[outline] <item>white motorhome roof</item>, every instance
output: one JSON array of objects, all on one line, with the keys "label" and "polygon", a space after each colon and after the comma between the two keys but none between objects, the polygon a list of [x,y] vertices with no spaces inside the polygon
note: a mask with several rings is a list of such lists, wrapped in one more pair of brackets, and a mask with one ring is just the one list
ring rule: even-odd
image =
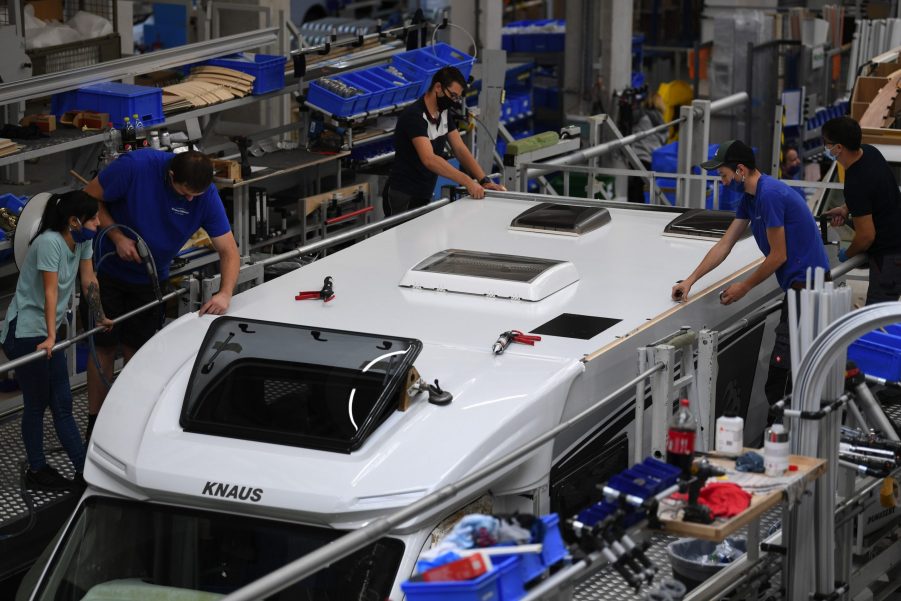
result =
[{"label": "white motorhome roof", "polygon": [[[762,258],[752,238],[739,241],[726,261],[696,285],[692,301],[680,305],[669,300],[672,283],[689,274],[713,244],[708,241],[666,237],[660,234],[676,213],[613,208],[612,223],[581,237],[511,231],[510,221],[534,203],[509,200],[462,200],[399,226],[233,298],[231,316],[413,338],[424,343],[415,367],[429,382],[437,378],[454,396],[453,404],[440,408],[419,400],[407,413],[395,412],[359,450],[349,455],[184,432],[178,418],[197,351],[213,317],[190,314],[169,325],[142,348],[123,371],[107,399],[92,438],[86,477],[94,484],[130,496],[185,500],[200,497],[206,482],[261,488],[268,515],[299,514],[311,521],[345,527],[365,520],[373,510],[404,505],[559,424],[573,380],[594,362],[584,362],[625,344],[625,373],[609,373],[611,385],[633,376],[634,334],[673,314],[694,327],[722,325],[737,309],[721,306],[715,298],[723,282],[751,269]],[[441,250],[458,249],[570,261],[579,274],[578,281],[536,303],[399,287],[406,270]],[[547,335],[535,346],[513,345],[502,356],[494,356],[489,349],[500,333],[513,328],[528,332],[564,313],[621,320],[589,339]],[[333,276],[336,296],[332,302],[294,301],[298,291],[318,289],[326,276]],[[746,298],[772,293],[775,285],[760,286]]]}]

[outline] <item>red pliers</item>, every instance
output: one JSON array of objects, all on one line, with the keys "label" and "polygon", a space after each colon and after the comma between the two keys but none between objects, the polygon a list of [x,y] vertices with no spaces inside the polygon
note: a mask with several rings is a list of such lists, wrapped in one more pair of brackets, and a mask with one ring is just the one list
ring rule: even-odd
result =
[{"label": "red pliers", "polygon": [[528,335],[518,330],[510,330],[502,333],[492,347],[493,353],[497,355],[502,354],[510,344],[517,343],[526,344],[532,346],[537,342],[541,340],[541,337],[536,335]]},{"label": "red pliers", "polygon": [[324,280],[324,284],[321,290],[317,291],[301,291],[295,296],[295,300],[314,300],[318,299],[324,302],[329,302],[335,298],[333,287],[333,280],[331,276],[327,276]]}]

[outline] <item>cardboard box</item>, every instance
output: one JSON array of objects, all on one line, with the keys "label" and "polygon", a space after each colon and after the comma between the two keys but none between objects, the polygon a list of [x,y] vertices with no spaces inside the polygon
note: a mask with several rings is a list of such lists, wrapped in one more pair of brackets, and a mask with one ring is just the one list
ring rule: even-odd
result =
[{"label": "cardboard box", "polygon": [[63,22],[63,5],[62,0],[30,0],[26,3],[33,7],[35,16],[38,18],[46,21],[50,20]]},{"label": "cardboard box", "polygon": [[215,177],[236,181],[241,181],[241,167],[239,162],[232,160],[216,159],[212,159]]},{"label": "cardboard box", "polygon": [[94,130],[101,130],[107,127],[107,126],[110,121],[110,117],[108,113],[101,113],[89,111],[84,111],[75,116],[73,123],[74,126],[81,129]]},{"label": "cardboard box", "polygon": [[879,128],[862,128],[862,143],[877,145],[901,145],[901,130],[897,129]]},{"label": "cardboard box", "polygon": [[[889,82],[889,78],[882,76],[877,77],[873,76],[868,77],[862,76],[856,80],[851,100],[851,117],[856,120],[859,121],[881,88]],[[892,72],[897,69],[892,68]]]},{"label": "cardboard box", "polygon": [[20,125],[25,126],[35,124],[42,133],[50,133],[56,130],[56,116],[51,114],[37,114],[35,115],[29,115],[25,117],[20,121]]}]

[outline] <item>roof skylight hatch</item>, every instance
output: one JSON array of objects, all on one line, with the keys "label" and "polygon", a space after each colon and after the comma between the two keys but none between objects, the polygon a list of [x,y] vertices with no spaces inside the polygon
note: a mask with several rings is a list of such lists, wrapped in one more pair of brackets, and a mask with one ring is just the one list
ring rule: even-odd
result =
[{"label": "roof skylight hatch", "polygon": [[[691,209],[682,213],[665,226],[663,235],[686,238],[716,240],[722,238],[735,216],[734,211],[719,211],[700,209]],[[742,235],[742,239],[750,234],[750,227]]]},{"label": "roof skylight hatch", "polygon": [[423,345],[416,340],[221,316],[210,326],[197,357],[187,389],[180,422],[185,431],[345,453],[357,450],[398,405],[406,377]]},{"label": "roof skylight hatch", "polygon": [[404,287],[444,292],[451,292],[530,301],[538,301],[579,280],[579,274],[571,262],[558,260],[455,249],[450,249],[435,253],[407,271],[399,284]]},{"label": "roof skylight hatch", "polygon": [[588,207],[542,203],[523,212],[512,220],[510,228],[515,230],[576,236],[582,236],[599,228],[611,221],[611,217],[608,210],[602,207]]}]

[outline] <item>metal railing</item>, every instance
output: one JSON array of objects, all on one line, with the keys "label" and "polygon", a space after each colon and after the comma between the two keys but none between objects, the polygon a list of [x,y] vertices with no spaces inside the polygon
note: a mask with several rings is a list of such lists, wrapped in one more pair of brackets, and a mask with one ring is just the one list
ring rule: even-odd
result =
[{"label": "metal railing", "polygon": [[[657,192],[658,188],[657,179],[669,179],[676,180],[677,186],[682,186],[689,181],[704,181],[715,184],[721,181],[720,176],[715,174],[694,174],[676,173],[620,168],[592,167],[581,165],[560,165],[549,171],[562,173],[563,177],[563,196],[570,195],[570,174],[575,173],[582,173],[592,175],[602,175],[640,177],[649,181],[649,198],[654,199],[658,198]],[[844,190],[844,185],[839,183],[796,180],[778,180],[790,187],[817,190]],[[549,163],[521,163],[524,168],[520,173],[519,188],[525,190],[534,168],[540,169]],[[720,188],[717,184],[711,187],[714,209],[719,208],[719,196]],[[551,185],[546,181],[540,183],[545,189]]]},{"label": "metal railing", "polygon": [[[254,601],[276,593],[296,583],[373,542],[408,520],[443,503],[474,487],[486,484],[487,479],[501,470],[510,466],[550,442],[559,434],[592,415],[609,402],[632,390],[637,383],[652,375],[664,366],[658,363],[651,367],[575,416],[567,420],[506,456],[490,463],[458,481],[425,496],[406,507],[388,516],[378,518],[369,524],[338,539],[227,595],[222,601]],[[582,363],[574,361],[568,369],[582,370]]]},{"label": "metal railing", "polygon": [[[533,167],[527,170],[528,177],[532,178],[558,170],[556,167],[581,163],[610,152],[620,147],[632,144],[644,138],[655,134],[687,121],[685,116],[680,116],[679,118],[644,131],[626,136],[622,138],[594,146],[541,163],[539,167]],[[711,102],[709,111],[713,113],[744,105],[748,100],[748,94],[742,92]],[[700,116],[701,112],[695,109],[695,114]]]},{"label": "metal railing", "polygon": [[[111,320],[116,324],[155,307],[166,302],[171,299],[186,293],[187,289],[178,289],[162,296],[160,300],[155,300],[115,318]],[[46,357],[46,351],[38,350],[2,364],[0,364],[0,373],[12,370],[33,361]],[[58,343],[52,347],[51,352],[55,352],[66,349],[76,343],[104,330],[103,326],[99,326]]]}]

